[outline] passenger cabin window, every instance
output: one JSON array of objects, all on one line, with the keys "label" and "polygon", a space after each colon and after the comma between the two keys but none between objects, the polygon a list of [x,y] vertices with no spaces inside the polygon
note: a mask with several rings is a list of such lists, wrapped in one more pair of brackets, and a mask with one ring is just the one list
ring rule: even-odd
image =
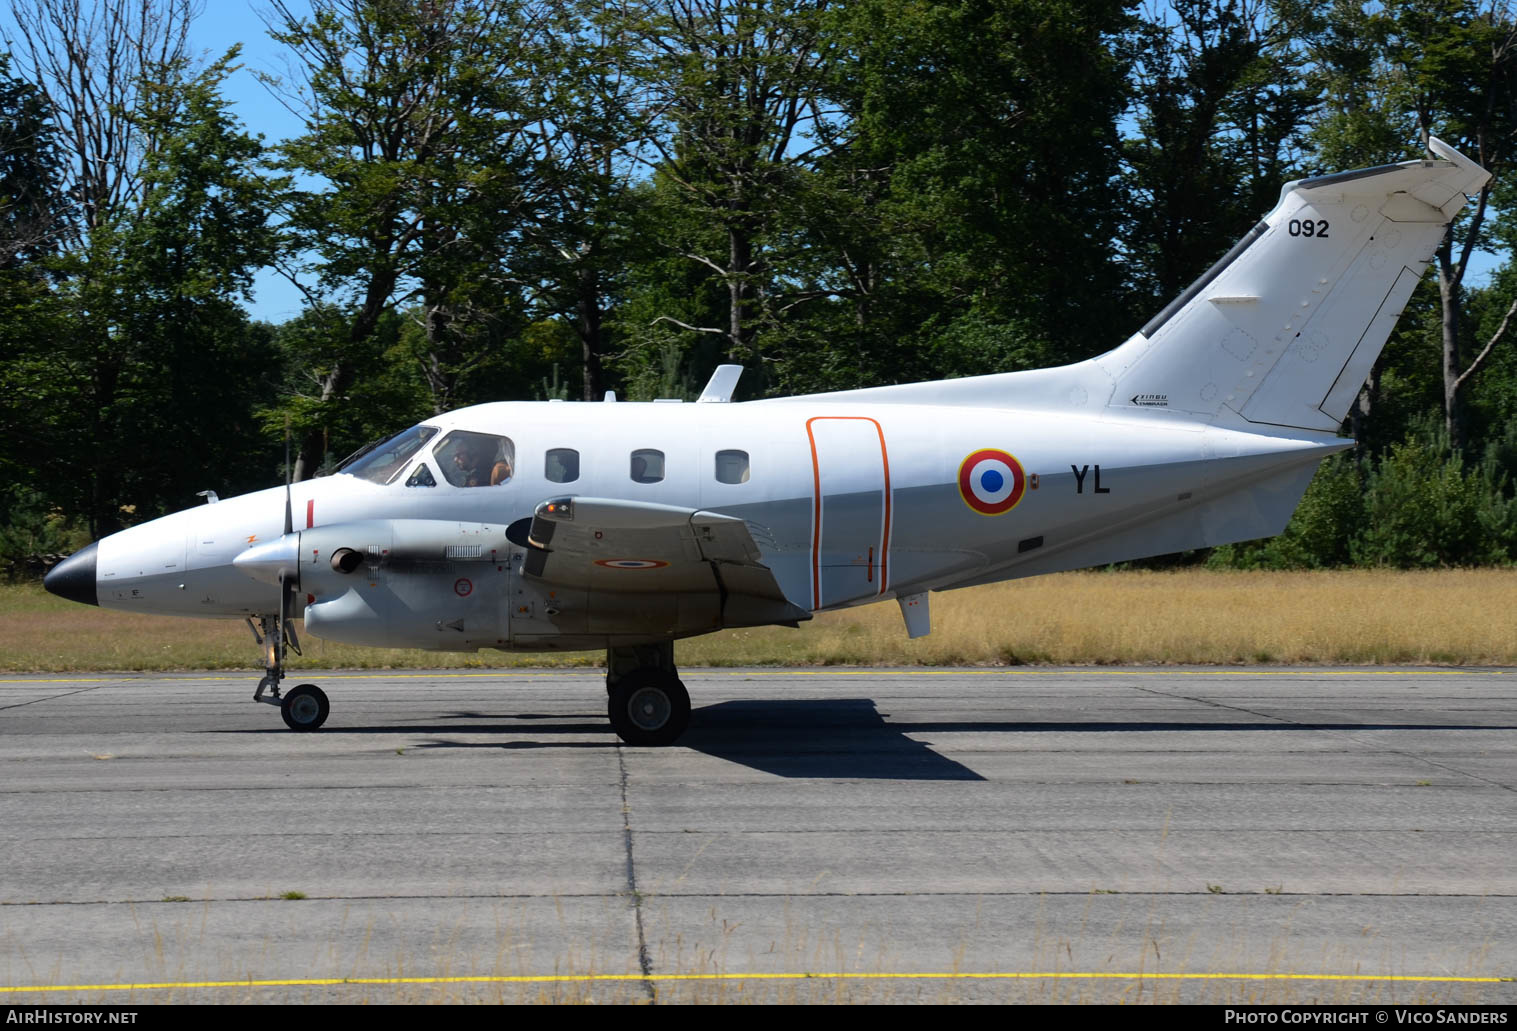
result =
[{"label": "passenger cabin window", "polygon": [[640,449],[632,452],[630,462],[630,476],[634,482],[648,484],[660,482],[665,478],[665,457],[663,452],[655,449]]},{"label": "passenger cabin window", "polygon": [[435,449],[434,456],[441,473],[454,487],[481,487],[505,484],[513,475],[515,458],[514,445],[509,438],[490,434],[459,430],[449,433]]},{"label": "passenger cabin window", "polygon": [[545,461],[545,478],[551,482],[564,483],[577,481],[579,474],[579,454],[577,450],[568,448],[555,448],[547,451]]},{"label": "passenger cabin window", "polygon": [[439,431],[436,427],[422,425],[413,427],[395,436],[361,451],[341,465],[336,471],[356,476],[374,483],[385,484],[395,479],[408,464],[410,459]]},{"label": "passenger cabin window", "polygon": [[429,467],[426,462],[420,462],[405,483],[406,487],[436,487],[436,481]]},{"label": "passenger cabin window", "polygon": [[746,483],[749,479],[750,471],[749,454],[741,450],[720,450],[715,454],[715,476],[718,482],[726,484]]}]

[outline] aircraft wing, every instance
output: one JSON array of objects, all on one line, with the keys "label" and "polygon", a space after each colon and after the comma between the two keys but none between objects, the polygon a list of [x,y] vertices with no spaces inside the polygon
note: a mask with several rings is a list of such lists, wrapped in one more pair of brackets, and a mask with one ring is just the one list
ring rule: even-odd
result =
[{"label": "aircraft wing", "polygon": [[604,498],[566,497],[542,501],[531,518],[512,523],[507,537],[527,551],[522,573],[547,584],[599,594],[650,594],[711,595],[711,603],[721,607],[721,626],[745,626],[810,619],[810,613],[787,600],[743,519],[711,512],[658,504]]}]

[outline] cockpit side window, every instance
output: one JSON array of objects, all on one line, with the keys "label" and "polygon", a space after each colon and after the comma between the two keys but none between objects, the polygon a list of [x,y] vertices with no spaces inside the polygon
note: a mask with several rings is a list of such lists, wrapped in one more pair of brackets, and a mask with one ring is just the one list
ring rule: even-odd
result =
[{"label": "cockpit side window", "polygon": [[500,485],[509,481],[514,473],[515,451],[513,442],[504,436],[468,431],[457,430],[449,433],[435,449],[434,456],[438,467],[444,477],[455,487],[480,487]]},{"label": "cockpit side window", "polygon": [[374,483],[383,484],[393,481],[406,467],[411,457],[439,432],[437,427],[418,425],[384,441],[348,464],[340,468],[339,472],[353,475]]},{"label": "cockpit side window", "polygon": [[411,475],[404,484],[408,487],[436,487],[436,481],[427,463],[423,461],[417,464]]}]

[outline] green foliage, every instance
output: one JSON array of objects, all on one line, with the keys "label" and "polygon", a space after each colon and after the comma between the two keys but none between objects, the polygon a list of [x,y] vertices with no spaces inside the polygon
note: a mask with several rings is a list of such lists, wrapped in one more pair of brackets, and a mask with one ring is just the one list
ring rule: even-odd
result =
[{"label": "green foliage", "polygon": [[1207,563],[1214,568],[1328,568],[1354,565],[1402,568],[1428,568],[1510,563],[1517,559],[1517,503],[1512,500],[1508,473],[1517,444],[1517,431],[1491,446],[1481,463],[1469,467],[1461,455],[1450,451],[1440,431],[1424,422],[1422,430],[1391,446],[1379,459],[1339,455],[1323,462],[1286,530],[1276,538],[1215,548]]},{"label": "green foliage", "polygon": [[1350,547],[1356,564],[1408,568],[1474,565],[1512,560],[1510,546],[1516,510],[1502,492],[1502,483],[1493,483],[1481,469],[1466,469],[1461,455],[1444,452],[1428,443],[1411,439],[1392,448],[1366,479],[1365,525]]},{"label": "green foliage", "polygon": [[[853,122],[851,143],[829,165],[835,190],[862,194],[853,204],[836,206],[849,220],[830,229],[841,275],[834,276],[874,334],[913,338],[923,322],[949,328],[944,358],[990,357],[984,346],[958,346],[966,333],[985,340],[990,323],[1016,325],[1017,345],[995,344],[990,353],[1014,351],[1030,365],[1085,357],[1116,344],[1112,324],[1130,323],[1112,242],[1120,236],[1118,120],[1128,100],[1125,79],[1131,57],[1125,38],[1133,23],[1125,2],[991,1],[943,5],[901,0],[870,0],[841,7],[835,15],[843,60],[834,67],[841,102]],[[997,371],[1007,366],[939,365],[950,376]],[[896,356],[886,347],[881,370],[891,370]]]},{"label": "green foliage", "polygon": [[[418,5],[390,0],[316,0],[307,16],[277,3],[273,36],[293,54],[293,82],[269,82],[290,94],[305,117],[305,133],[281,145],[281,166],[311,185],[287,194],[287,246],[316,259],[304,272],[313,277],[324,320],[341,317],[353,345],[372,337],[385,313],[413,309],[422,335],[407,335],[408,348],[436,413],[483,398],[499,387],[499,376],[482,367],[511,340],[523,321],[519,285],[501,268],[521,230],[523,199],[533,194],[527,91],[519,75],[532,67],[535,29],[526,5],[463,0]],[[367,366],[328,361],[337,374],[321,390],[327,396],[345,391]],[[301,443],[303,454],[316,446],[309,438]]]},{"label": "green foliage", "polygon": [[[1508,3],[1479,0],[1390,0],[1374,3],[1340,0],[1324,11],[1295,0],[1279,0],[1282,17],[1303,38],[1310,60],[1307,79],[1321,90],[1327,103],[1311,135],[1322,167],[1360,166],[1419,157],[1434,134],[1474,158],[1501,182],[1517,154],[1517,21]],[[1472,254],[1489,246],[1492,185],[1487,185],[1457,219],[1435,257],[1440,283],[1437,328],[1421,341],[1438,373],[1445,430],[1457,449],[1463,450],[1473,438],[1468,398],[1477,381],[1479,343],[1471,346],[1467,314],[1467,281]]]},{"label": "green foliage", "polygon": [[1297,176],[1296,158],[1317,94],[1302,79],[1290,31],[1257,6],[1242,0],[1176,0],[1163,18],[1144,22],[1136,32],[1137,57],[1133,76],[1138,133],[1122,141],[1129,201],[1126,237],[1132,285],[1151,316],[1178,294],[1247,231],[1272,204],[1282,183]]},{"label": "green foliage", "polygon": [[524,212],[520,243],[511,259],[512,276],[525,285],[526,302],[535,323],[550,318],[572,331],[580,346],[576,364],[581,368],[577,397],[596,402],[616,380],[615,353],[626,342],[614,310],[624,298],[632,271],[661,241],[639,206],[647,182],[640,173],[650,127],[660,110],[646,101],[634,51],[638,18],[595,0],[557,0],[542,10],[548,25],[531,54],[526,80],[534,119],[525,128],[533,153],[531,210]]},{"label": "green foliage", "polygon": [[219,90],[233,54],[191,78],[179,64],[148,69],[133,117],[146,147],[138,173],[141,189],[114,210],[101,212],[83,247],[40,263],[46,277],[18,268],[0,288],[10,308],[3,332],[6,377],[19,387],[3,401],[3,422],[16,430],[12,473],[26,482],[44,485],[48,498],[67,512],[86,514],[93,535],[189,503],[197,489],[243,490],[260,482],[262,442],[251,414],[258,390],[272,371],[267,336],[250,325],[238,302],[256,268],[270,260],[273,237],[266,228],[272,183],[257,166],[261,147],[234,122]]},{"label": "green foliage", "polygon": [[9,55],[0,53],[0,268],[13,268],[55,253],[69,204],[63,190],[63,161],[57,141],[57,128],[50,120],[44,98],[34,85],[11,77]]},{"label": "green foliage", "polygon": [[621,9],[615,29],[628,43],[630,73],[650,110],[646,139],[658,165],[653,177],[658,202],[667,217],[653,228],[661,254],[680,257],[717,298],[697,316],[683,318],[666,308],[649,320],[680,330],[698,348],[715,341],[724,359],[748,364],[750,389],[769,390],[773,362],[788,349],[783,327],[798,308],[822,295],[812,288],[800,232],[807,212],[817,207],[818,163],[838,146],[828,88],[834,52],[823,34],[824,0],[722,0],[710,4],[681,0],[667,5],[631,4]]},{"label": "green foliage", "polygon": [[79,518],[70,518],[53,505],[42,491],[25,485],[13,483],[0,488],[0,576],[11,579],[37,576],[45,571],[44,557],[64,556],[89,543],[85,528]]}]

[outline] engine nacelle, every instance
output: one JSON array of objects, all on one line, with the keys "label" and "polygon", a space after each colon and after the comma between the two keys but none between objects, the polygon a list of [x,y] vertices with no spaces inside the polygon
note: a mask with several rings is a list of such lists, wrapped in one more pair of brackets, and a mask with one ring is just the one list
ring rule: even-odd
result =
[{"label": "engine nacelle", "polygon": [[506,605],[512,545],[505,538],[505,525],[433,520],[367,520],[300,530],[298,569],[306,629],[317,637],[361,645],[467,651],[507,644],[509,635]]}]

